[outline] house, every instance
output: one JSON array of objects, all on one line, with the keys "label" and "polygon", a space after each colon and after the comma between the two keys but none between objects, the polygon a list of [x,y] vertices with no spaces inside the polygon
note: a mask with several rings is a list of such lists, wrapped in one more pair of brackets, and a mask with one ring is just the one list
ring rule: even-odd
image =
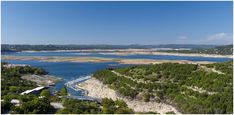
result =
[{"label": "house", "polygon": [[15,106],[20,106],[21,105],[20,100],[16,99],[12,99],[10,103],[11,103]]},{"label": "house", "polygon": [[7,68],[20,67],[31,66],[27,64],[5,64],[7,65],[2,65]]}]

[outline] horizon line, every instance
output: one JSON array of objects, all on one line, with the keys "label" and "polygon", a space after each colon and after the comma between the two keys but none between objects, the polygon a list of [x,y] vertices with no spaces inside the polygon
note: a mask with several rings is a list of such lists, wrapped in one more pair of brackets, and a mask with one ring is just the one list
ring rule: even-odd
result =
[{"label": "horizon line", "polygon": [[182,44],[180,43],[176,44],[178,43],[172,44],[174,43],[162,44],[55,44],[57,43],[53,44],[23,44],[19,43],[21,44],[15,43],[17,44],[7,43],[1,43],[1,45],[111,45],[109,46],[114,45],[112,46],[116,45],[117,47],[117,45],[124,46],[139,45],[137,46],[148,46],[163,45],[217,45],[215,46],[220,45],[233,45],[233,43],[227,44]]}]

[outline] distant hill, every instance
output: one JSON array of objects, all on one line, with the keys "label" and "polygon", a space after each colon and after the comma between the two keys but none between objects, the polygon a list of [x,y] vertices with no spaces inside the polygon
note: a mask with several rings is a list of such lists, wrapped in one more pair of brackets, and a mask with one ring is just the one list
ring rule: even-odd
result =
[{"label": "distant hill", "polygon": [[161,45],[158,45],[158,48],[175,48],[173,49],[178,48],[189,48],[193,49],[206,48],[213,48],[217,46],[218,45],[199,45],[195,44],[197,45],[193,44],[165,44]]},{"label": "distant hill", "polygon": [[203,45],[183,44],[174,44],[156,45],[140,45],[136,44],[130,45],[104,45],[106,44],[100,45],[16,45],[2,44],[1,47],[2,48],[1,50],[2,52],[17,51],[27,51],[31,50],[36,51],[45,51],[62,50],[72,50],[89,49],[130,49],[128,48],[137,49],[143,49],[160,48],[174,48],[172,49],[179,48],[195,48],[193,49],[202,48],[212,48],[216,46],[214,45]]},{"label": "distant hill", "polygon": [[[170,48],[173,50],[163,50],[160,52],[166,52],[185,53],[197,53],[212,54],[229,55],[233,54],[233,50],[232,45],[216,46],[218,45],[203,45],[185,44],[172,44],[154,45],[140,45],[136,44],[130,45],[104,45],[106,44],[100,45],[16,45],[2,44],[1,47],[1,51],[2,53],[7,52],[29,51],[45,51],[64,50],[73,50],[92,49],[135,49],[143,49],[162,48]],[[190,49],[192,50],[175,50],[180,48],[185,48]]]}]

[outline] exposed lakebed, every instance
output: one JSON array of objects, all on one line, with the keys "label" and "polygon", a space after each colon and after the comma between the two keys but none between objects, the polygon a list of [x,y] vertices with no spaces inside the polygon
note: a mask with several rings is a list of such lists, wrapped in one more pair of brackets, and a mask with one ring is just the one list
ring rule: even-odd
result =
[{"label": "exposed lakebed", "polygon": [[[38,67],[42,68],[49,72],[49,74],[63,78],[63,81],[57,83],[55,87],[56,89],[60,89],[66,83],[70,81],[85,77],[91,75],[98,70],[104,69],[110,67],[120,67],[129,66],[124,64],[120,64],[116,62],[104,62],[100,63],[84,62],[46,62],[35,60],[2,60],[10,63],[17,64],[27,64]],[[142,55],[138,54],[134,55],[118,55],[108,54],[92,53],[72,52],[18,52],[16,53],[6,53],[2,55],[7,56],[49,56],[70,57],[83,57],[87,56],[92,57],[113,58],[135,59],[147,59],[168,60],[179,60],[200,61],[222,62],[227,61],[232,59],[230,58],[224,58],[206,57],[202,57],[182,56],[162,55]],[[71,88],[69,88],[69,93],[72,95],[81,95],[81,91],[76,91]]]},{"label": "exposed lakebed", "polygon": [[218,62],[222,62],[227,61],[233,58],[215,57],[211,57],[193,56],[187,56],[169,55],[159,55],[139,54],[121,55],[110,54],[106,53],[94,52],[90,52],[72,51],[62,51],[64,52],[56,51],[58,52],[53,51],[49,52],[49,51],[47,52],[22,52],[8,53],[4,53],[4,55],[11,56],[37,56],[44,57],[42,56],[49,57],[47,56],[65,57],[92,57],[109,58],[114,58],[131,59],[148,59],[165,60],[181,60],[198,61],[205,61]]}]

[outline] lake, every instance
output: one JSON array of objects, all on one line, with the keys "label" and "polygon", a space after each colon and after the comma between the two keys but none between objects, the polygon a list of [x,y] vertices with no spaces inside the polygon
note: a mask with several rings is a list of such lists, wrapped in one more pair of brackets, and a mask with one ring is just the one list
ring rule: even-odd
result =
[{"label": "lake", "polygon": [[[64,80],[56,84],[55,88],[58,90],[66,83],[70,81],[88,76],[99,70],[104,69],[110,67],[112,67],[112,65],[115,65],[115,67],[119,67],[130,66],[128,65],[120,64],[116,62],[95,63],[87,62],[81,62],[83,63],[77,62],[44,62],[33,60],[2,60],[10,63],[17,64],[27,64],[38,67],[42,68],[49,72],[49,74],[63,78]],[[221,58],[201,57],[180,56],[156,55],[129,55],[125,56],[115,55],[109,55],[96,53],[92,53],[72,52],[19,52],[17,53],[11,53],[5,54],[3,55],[20,56],[68,56],[72,57],[71,56],[75,57],[75,56],[79,57],[84,56],[94,57],[115,58],[137,59],[148,59],[169,60],[182,60],[199,61],[203,61],[222,62],[230,60],[232,59],[230,58]],[[68,92],[72,95],[82,95],[80,91],[76,91],[70,88],[68,88]]]},{"label": "lake", "polygon": [[[33,66],[42,68],[49,72],[49,75],[52,75],[63,78],[63,81],[60,82],[56,84],[55,88],[58,90],[64,86],[64,84],[68,82],[69,81],[88,76],[97,71],[103,69],[110,67],[114,67],[112,66],[113,64],[117,67],[123,67],[128,65],[125,65],[119,64],[115,62],[99,63],[91,63],[87,62],[83,63],[63,62],[42,62],[34,60],[3,60],[3,61],[15,64],[28,64]],[[72,95],[81,95],[81,91],[74,91],[73,89],[69,88],[68,87],[68,92]]]},{"label": "lake", "polygon": [[52,56],[69,57],[94,57],[111,58],[115,58],[132,59],[149,59],[166,60],[181,60],[198,61],[205,61],[218,62],[222,62],[227,61],[233,59],[231,58],[226,58],[206,57],[188,56],[182,56],[164,55],[143,55],[138,54],[134,55],[125,55],[127,56],[120,55],[106,54],[102,54],[93,52],[86,53],[78,51],[68,51],[64,52],[22,52],[10,53],[6,53],[3,55],[18,56]]}]

